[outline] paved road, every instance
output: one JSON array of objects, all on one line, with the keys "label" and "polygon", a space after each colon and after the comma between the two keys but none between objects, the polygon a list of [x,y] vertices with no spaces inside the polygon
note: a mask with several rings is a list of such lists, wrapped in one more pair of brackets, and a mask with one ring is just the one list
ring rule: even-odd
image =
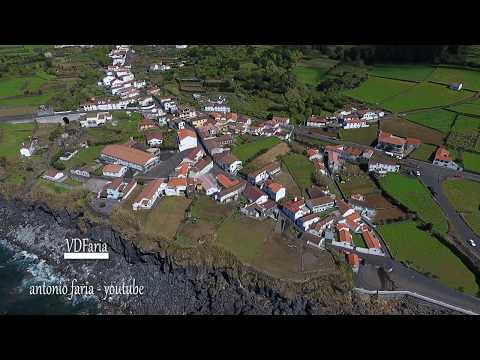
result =
[{"label": "paved road", "polygon": [[[480,237],[474,234],[470,228],[456,211],[450,203],[444,193],[441,184],[442,181],[460,174],[466,179],[480,182],[480,174],[463,171],[461,172],[437,166],[423,161],[408,158],[400,161],[402,165],[420,170],[421,176],[421,180],[435,192],[434,198],[442,209],[456,232],[461,239],[466,242],[470,239],[476,240],[477,247],[470,247],[473,252],[480,255]],[[344,141],[315,133],[305,127],[299,127],[296,131],[299,135],[332,143],[358,147],[375,149],[371,147]]]},{"label": "paved road", "polygon": [[[480,314],[480,299],[473,296],[468,295],[444,285],[438,281],[417,272],[390,258],[357,253],[364,261],[366,265],[361,265],[358,273],[355,279],[356,286],[369,290],[407,290],[434,299],[475,312]],[[377,270],[373,271],[372,266]]]}]

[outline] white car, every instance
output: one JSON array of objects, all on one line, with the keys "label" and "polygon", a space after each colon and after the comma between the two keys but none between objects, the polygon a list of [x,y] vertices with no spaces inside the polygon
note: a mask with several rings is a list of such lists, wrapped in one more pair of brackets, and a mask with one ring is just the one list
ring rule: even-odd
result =
[{"label": "white car", "polygon": [[471,246],[476,247],[476,244],[473,239],[470,239],[469,241],[471,245]]}]

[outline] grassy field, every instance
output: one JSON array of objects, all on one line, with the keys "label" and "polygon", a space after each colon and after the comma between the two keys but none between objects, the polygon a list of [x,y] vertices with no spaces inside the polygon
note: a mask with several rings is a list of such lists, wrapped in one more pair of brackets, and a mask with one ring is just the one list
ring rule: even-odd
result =
[{"label": "grassy field", "polygon": [[467,152],[463,152],[463,161],[464,169],[468,171],[471,171],[480,173],[480,154],[476,153]]},{"label": "grassy field", "polygon": [[46,191],[58,194],[67,192],[70,190],[67,188],[52,182],[43,179],[39,179],[35,185],[39,187]]},{"label": "grassy field", "polygon": [[294,153],[282,157],[282,161],[292,176],[299,187],[302,191],[312,185],[312,175],[314,172],[314,167],[312,163],[306,156]]},{"label": "grassy field", "polygon": [[33,123],[27,123],[9,124],[5,123],[0,125],[0,156],[4,156],[9,159],[14,158],[20,155],[19,151],[21,146],[23,142],[27,141],[32,134],[34,127]]},{"label": "grassy field", "polygon": [[420,81],[424,80],[430,76],[433,72],[436,69],[430,66],[420,65],[379,65],[372,69],[369,74],[377,76],[392,78],[402,80],[416,81]]},{"label": "grassy field", "polygon": [[422,143],[420,147],[413,151],[410,155],[411,158],[419,160],[427,161],[431,161],[434,154],[437,148],[437,146],[432,145],[428,144],[424,144]]},{"label": "grassy field", "polygon": [[476,91],[480,90],[480,72],[476,71],[461,69],[450,68],[438,67],[432,75],[429,80],[446,84],[448,85],[452,83],[463,82],[464,86],[464,89],[472,90]]},{"label": "grassy field", "polygon": [[367,248],[367,246],[364,240],[363,239],[362,235],[354,233],[352,233],[352,240],[354,245],[358,247]]},{"label": "grassy field", "polygon": [[73,158],[67,161],[63,162],[68,170],[69,169],[85,165],[93,164],[100,154],[104,146],[100,145],[92,146],[85,149],[80,150]]},{"label": "grassy field", "polygon": [[458,115],[457,119],[456,117],[455,123],[452,129],[453,130],[460,133],[465,133],[469,134],[474,133],[478,133],[478,132],[480,128],[480,118],[469,117],[467,116],[462,115]]},{"label": "grassy field", "polygon": [[247,162],[253,159],[260,153],[266,151],[282,141],[275,137],[264,137],[252,142],[244,143],[240,145],[233,147],[232,151],[234,155],[238,157],[242,162]]},{"label": "grassy field", "polygon": [[457,112],[462,113],[474,115],[479,115],[480,117],[480,102],[478,101],[474,101],[466,103],[465,103],[453,106],[448,109],[450,109]]},{"label": "grassy field", "polygon": [[442,183],[443,188],[450,202],[458,212],[462,213],[470,226],[476,234],[480,236],[480,183],[473,181],[461,179],[450,179],[452,180],[447,180]]},{"label": "grassy field", "polygon": [[378,134],[378,124],[371,124],[369,128],[351,129],[341,129],[339,133],[341,140],[352,142],[359,144],[368,145],[372,145],[376,141]]},{"label": "grassy field", "polygon": [[347,196],[357,193],[363,194],[364,195],[376,192],[378,189],[376,185],[372,180],[367,174],[364,174],[359,176],[352,176],[348,182],[347,180],[344,184],[340,183],[339,185],[343,193]]},{"label": "grassy field", "polygon": [[427,233],[418,229],[413,221],[406,222],[381,226],[378,229],[385,239],[395,258],[406,263],[421,272],[437,279],[446,285],[472,295],[478,296],[479,286],[476,281],[475,276],[457,256],[447,247],[438,240]]},{"label": "grassy field", "polygon": [[441,109],[437,110],[413,113],[408,115],[407,118],[408,120],[417,124],[435,129],[447,134],[450,130],[456,116],[457,115],[453,112]]},{"label": "grassy field", "polygon": [[426,223],[431,223],[436,230],[442,233],[446,233],[448,230],[448,224],[439,206],[434,202],[430,193],[428,190],[418,179],[395,173],[391,173],[380,180],[380,185],[387,193],[412,211],[416,212],[419,218]]},{"label": "grassy field", "polygon": [[4,98],[18,96],[22,96],[24,93],[24,91],[28,91],[33,92],[38,91],[45,83],[56,78],[53,76],[44,72],[39,72],[34,76],[13,78],[0,81],[0,98]]},{"label": "grassy field", "polygon": [[293,72],[299,81],[305,84],[315,86],[323,79],[327,71],[338,62],[334,60],[328,59],[316,58],[318,59],[304,60],[299,63],[293,68]]},{"label": "grassy field", "polygon": [[440,145],[444,145],[445,134],[437,130],[427,127],[413,123],[403,118],[399,117],[392,117],[385,120],[380,121],[380,129],[384,131],[390,132],[398,136],[407,137],[415,137],[421,140],[422,142],[431,144]]},{"label": "grassy field", "polygon": [[398,96],[392,97],[387,100],[382,102],[381,105],[388,110],[395,112],[427,108],[441,106],[445,106],[467,98],[472,96],[474,93],[463,91],[455,91],[450,89],[446,86],[429,83],[422,83],[413,87],[408,91],[404,92]]},{"label": "grassy field", "polygon": [[344,94],[357,100],[372,104],[380,104],[384,100],[399,94],[411,88],[414,84],[409,82],[373,77],[369,77],[368,80],[363,83],[357,88],[343,92]]}]

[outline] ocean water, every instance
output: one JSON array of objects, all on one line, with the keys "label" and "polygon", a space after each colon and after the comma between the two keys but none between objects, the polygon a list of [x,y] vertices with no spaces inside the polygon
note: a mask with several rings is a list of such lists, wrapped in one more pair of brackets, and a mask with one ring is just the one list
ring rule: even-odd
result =
[{"label": "ocean water", "polygon": [[62,279],[55,274],[52,270],[45,262],[34,255],[24,252],[15,252],[6,247],[4,243],[0,242],[0,315],[9,314],[42,315],[63,315],[86,314],[95,314],[97,311],[96,303],[91,299],[77,299],[69,302],[63,295],[31,295],[29,290],[31,286],[46,284],[52,285],[57,284],[63,284]]}]

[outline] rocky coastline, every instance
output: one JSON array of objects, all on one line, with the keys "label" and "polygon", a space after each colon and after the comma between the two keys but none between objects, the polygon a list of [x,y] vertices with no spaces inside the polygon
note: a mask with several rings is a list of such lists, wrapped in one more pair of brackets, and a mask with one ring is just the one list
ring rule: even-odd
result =
[{"label": "rocky coastline", "polygon": [[[0,199],[0,237],[13,247],[32,253],[44,260],[69,283],[74,279],[79,283],[86,283],[100,287],[105,285],[135,282],[145,288],[144,295],[113,295],[103,299],[101,294],[96,295],[99,314],[108,314],[292,314],[296,315],[357,314],[449,314],[453,312],[408,297],[387,300],[373,296],[360,295],[353,291],[351,281],[341,273],[324,275],[302,283],[296,283],[272,278],[240,263],[232,256],[222,258],[220,262],[214,257],[207,260],[199,259],[192,260],[192,254],[172,253],[164,249],[157,251],[143,251],[108,225],[92,223],[80,213],[71,213],[66,210],[55,210],[43,203]],[[110,260],[64,261],[65,238],[78,237],[106,243],[110,254]]]}]

